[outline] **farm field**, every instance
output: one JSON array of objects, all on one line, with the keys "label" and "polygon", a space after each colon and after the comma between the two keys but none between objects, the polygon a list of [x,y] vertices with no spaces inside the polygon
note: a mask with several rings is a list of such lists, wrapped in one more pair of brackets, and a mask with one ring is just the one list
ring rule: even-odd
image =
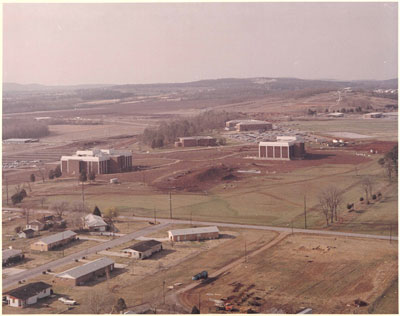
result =
[{"label": "farm field", "polygon": [[[205,298],[202,304],[202,313],[212,313],[216,311],[212,299],[219,299],[224,298],[240,311],[245,313],[249,308],[262,313],[295,313],[307,307],[312,308],[314,313],[367,313],[370,304],[374,303],[386,290],[392,286],[392,282],[397,279],[397,243],[392,244],[388,242],[300,235],[295,234],[287,237],[281,242],[264,252],[254,256],[234,268],[228,273],[214,280],[209,284],[200,284],[195,288],[181,295],[180,300],[188,306],[196,305],[198,294]],[[367,307],[356,307],[354,302],[357,298],[368,303]]]}]

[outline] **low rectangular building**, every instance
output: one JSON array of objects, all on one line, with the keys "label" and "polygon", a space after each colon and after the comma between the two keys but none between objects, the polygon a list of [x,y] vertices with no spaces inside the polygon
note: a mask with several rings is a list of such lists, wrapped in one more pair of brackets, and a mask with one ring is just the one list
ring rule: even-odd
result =
[{"label": "low rectangular building", "polygon": [[58,283],[71,286],[79,286],[84,284],[89,281],[94,280],[107,274],[114,270],[114,261],[106,257],[104,257],[99,259],[86,263],[82,265],[65,271],[56,275],[54,281]]},{"label": "low rectangular building", "polygon": [[82,171],[93,172],[96,174],[106,174],[123,172],[132,170],[132,155],[131,151],[126,151],[110,149],[96,149],[90,150],[77,151],[75,155],[69,156],[61,156],[61,172],[70,175],[79,175]]},{"label": "low rectangular building", "polygon": [[168,231],[168,236],[169,240],[178,242],[181,241],[191,241],[211,239],[215,239],[219,238],[219,231],[218,227],[214,226],[210,226],[212,227],[203,227],[183,229],[172,230]]},{"label": "low rectangular building", "polygon": [[13,249],[4,249],[6,250],[2,250],[2,266],[6,266],[20,261],[24,259],[24,255],[22,251],[23,250]]},{"label": "low rectangular building", "polygon": [[122,250],[125,253],[129,253],[132,258],[140,259],[144,259],[149,257],[153,254],[162,250],[162,243],[158,241],[154,240],[147,240],[145,241],[141,241],[130,247]]},{"label": "low rectangular building", "polygon": [[326,116],[336,118],[340,117],[344,117],[344,113],[338,112],[332,112],[334,113],[330,113]]},{"label": "low rectangular building", "polygon": [[383,117],[383,113],[379,112],[374,112],[376,113],[368,113],[363,115],[363,118],[367,119],[374,118],[381,118]]},{"label": "low rectangular building", "polygon": [[216,144],[216,139],[210,136],[194,136],[192,137],[179,137],[177,142],[175,142],[175,147],[187,147],[206,146],[215,146]]},{"label": "low rectangular building", "polygon": [[72,241],[76,239],[77,234],[74,232],[70,230],[62,232],[49,236],[45,237],[36,242],[32,244],[31,244],[30,248],[33,250],[42,251],[49,251],[55,248],[57,248],[67,244]]},{"label": "low rectangular building", "polygon": [[264,121],[259,120],[255,120],[251,119],[253,120],[234,120],[226,122],[226,129],[229,130],[246,131],[262,130],[263,131],[268,130],[272,130],[272,123]]},{"label": "low rectangular building", "polygon": [[37,142],[39,141],[38,139],[26,138],[13,138],[9,139],[3,140],[3,144],[21,144]]},{"label": "low rectangular building", "polygon": [[6,297],[7,304],[10,306],[23,308],[29,305],[35,304],[39,299],[50,296],[52,293],[52,286],[44,282],[33,282],[35,283],[30,283],[12,290],[8,291],[2,294]]}]

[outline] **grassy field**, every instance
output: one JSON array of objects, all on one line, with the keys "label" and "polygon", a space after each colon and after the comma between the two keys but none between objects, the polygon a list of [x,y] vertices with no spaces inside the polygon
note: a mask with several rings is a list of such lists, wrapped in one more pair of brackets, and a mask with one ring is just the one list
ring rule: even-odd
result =
[{"label": "grassy field", "polygon": [[333,132],[351,132],[374,137],[374,139],[383,140],[387,141],[392,140],[397,141],[398,137],[398,121],[389,119],[348,119],[337,119],[318,121],[319,120],[301,121],[294,121],[287,123],[289,125],[301,130],[311,132],[319,133],[321,134]]}]

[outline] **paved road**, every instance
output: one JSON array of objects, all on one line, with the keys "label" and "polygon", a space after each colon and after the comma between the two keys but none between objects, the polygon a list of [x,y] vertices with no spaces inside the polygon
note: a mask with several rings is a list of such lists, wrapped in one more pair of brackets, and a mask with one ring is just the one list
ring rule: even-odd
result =
[{"label": "paved road", "polygon": [[[216,222],[196,221],[169,219],[157,218],[157,221],[161,223],[178,224],[188,224],[213,226],[237,228],[265,230],[281,232],[292,232],[292,227],[286,227],[263,226],[255,225],[237,224]],[[332,231],[305,229],[294,228],[293,232],[296,233],[314,234],[336,236],[341,237],[350,237],[361,238],[374,239],[389,240],[390,238],[393,240],[398,240],[398,237],[381,235],[365,234],[344,232]],[[136,220],[153,221],[155,218],[147,217],[138,217],[120,216],[120,218],[123,218]]]},{"label": "paved road", "polygon": [[122,237],[109,241],[103,243],[67,256],[45,264],[35,268],[27,270],[9,277],[9,278],[3,280],[2,284],[3,288],[16,284],[19,280],[26,280],[41,274],[44,271],[48,269],[54,269],[58,267],[66,264],[87,255],[91,254],[114,247],[150,233],[161,229],[167,227],[170,223],[161,223],[161,224],[148,227],[126,235]]}]

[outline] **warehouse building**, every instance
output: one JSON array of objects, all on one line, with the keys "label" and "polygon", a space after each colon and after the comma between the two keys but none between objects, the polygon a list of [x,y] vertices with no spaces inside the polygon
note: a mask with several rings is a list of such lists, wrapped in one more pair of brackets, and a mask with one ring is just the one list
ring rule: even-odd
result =
[{"label": "warehouse building", "polygon": [[62,173],[70,175],[77,175],[84,171],[88,173],[93,172],[96,174],[104,174],[124,172],[132,170],[132,155],[131,151],[126,151],[110,149],[96,149],[92,150],[77,151],[75,155],[69,156],[61,156],[61,169]]},{"label": "warehouse building", "polygon": [[211,239],[215,239],[219,238],[219,231],[218,227],[214,226],[210,227],[203,227],[183,229],[172,230],[168,231],[168,236],[169,240],[174,241],[191,241]]},{"label": "warehouse building", "polygon": [[224,128],[228,130],[245,131],[263,130],[262,131],[268,130],[272,130],[272,123],[264,121],[256,120],[233,120],[226,122],[226,128]]},{"label": "warehouse building", "polygon": [[70,230],[62,232],[49,236],[45,237],[36,242],[32,244],[31,244],[30,248],[33,250],[42,251],[49,251],[55,248],[57,248],[67,244],[75,240],[77,235],[76,233]]},{"label": "warehouse building", "polygon": [[149,257],[153,254],[162,250],[162,243],[158,241],[154,240],[145,240],[147,241],[142,241],[128,248],[121,250],[125,253],[129,253],[132,258],[140,259],[144,259]]},{"label": "warehouse building", "polygon": [[3,144],[23,144],[30,143],[39,142],[39,139],[25,138],[12,138],[4,140],[3,139]]},{"label": "warehouse building", "polygon": [[12,290],[3,293],[9,306],[23,308],[29,305],[35,304],[39,299],[50,296],[53,292],[52,290],[52,286],[46,283],[42,282],[33,282],[35,283],[30,283]]},{"label": "warehouse building", "polygon": [[65,271],[56,275],[54,281],[57,283],[61,283],[65,285],[74,286],[78,286],[83,285],[89,281],[93,281],[100,277],[102,277],[113,271],[114,267],[114,261],[106,257],[98,259],[74,268]]},{"label": "warehouse building", "polygon": [[20,261],[24,259],[24,255],[22,252],[22,250],[15,249],[9,248],[11,249],[2,250],[2,266],[6,266]]},{"label": "warehouse building", "polygon": [[332,112],[334,113],[329,113],[328,116],[329,117],[335,118],[344,117],[344,113],[338,112]]},{"label": "warehouse building", "polygon": [[216,139],[210,136],[194,136],[192,137],[180,137],[176,143],[175,141],[175,147],[187,147],[206,146],[215,146],[216,144]]},{"label": "warehouse building", "polygon": [[367,119],[376,118],[381,118],[383,117],[383,113],[379,112],[376,112],[372,113],[368,113],[363,115],[363,118]]},{"label": "warehouse building", "polygon": [[259,142],[259,158],[275,160],[283,160],[304,159],[306,154],[304,140],[298,137],[294,136],[278,136],[277,141],[273,142]]}]

